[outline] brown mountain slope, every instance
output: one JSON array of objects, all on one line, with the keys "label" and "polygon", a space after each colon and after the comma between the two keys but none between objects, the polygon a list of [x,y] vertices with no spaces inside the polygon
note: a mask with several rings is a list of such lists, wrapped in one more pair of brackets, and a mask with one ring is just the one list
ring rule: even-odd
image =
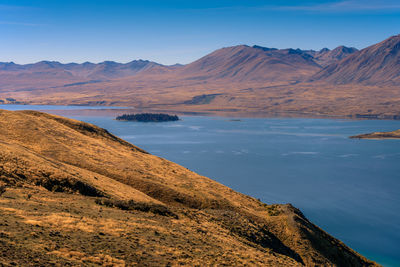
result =
[{"label": "brown mountain slope", "polygon": [[220,49],[182,68],[178,73],[179,76],[187,77],[196,80],[211,80],[216,79],[239,82],[248,81],[254,81],[271,82],[282,81],[289,82],[298,81],[316,72],[320,67],[312,59],[312,57],[304,53],[300,50],[288,49],[280,50],[276,49],[272,49],[256,46],[251,47],[243,45]]},{"label": "brown mountain slope", "polygon": [[131,266],[136,264],[145,265],[208,265],[218,264],[237,265],[294,266],[306,265],[369,266],[374,264],[358,254],[308,221],[301,212],[290,205],[267,205],[190,171],[176,164],[149,154],[134,146],[93,125],[60,117],[32,111],[14,112],[0,110],[0,213],[0,265],[42,265],[55,264]]},{"label": "brown mountain slope", "polygon": [[400,35],[393,36],[379,43],[363,49],[340,61],[329,65],[319,72],[312,76],[311,81],[322,81],[337,84],[353,84],[378,85],[378,84],[393,85],[397,86],[400,85]]}]

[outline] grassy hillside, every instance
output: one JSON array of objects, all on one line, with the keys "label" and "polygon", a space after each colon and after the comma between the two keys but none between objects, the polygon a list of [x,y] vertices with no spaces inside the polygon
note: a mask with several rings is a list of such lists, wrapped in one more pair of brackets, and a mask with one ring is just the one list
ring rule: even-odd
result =
[{"label": "grassy hillside", "polygon": [[234,191],[210,179],[199,175],[170,161],[154,156],[94,125],[34,111],[13,112],[0,110],[0,190],[0,250],[0,265],[42,265],[53,264],[130,266],[135,264],[146,265],[203,265],[207,264],[289,266],[308,265],[368,266],[374,264],[329,235],[306,219],[300,211],[290,205],[267,205],[253,198]]}]

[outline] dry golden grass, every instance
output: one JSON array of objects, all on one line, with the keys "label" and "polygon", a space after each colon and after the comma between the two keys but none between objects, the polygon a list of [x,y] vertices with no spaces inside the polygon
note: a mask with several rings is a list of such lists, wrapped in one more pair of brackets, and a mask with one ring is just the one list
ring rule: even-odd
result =
[{"label": "dry golden grass", "polygon": [[158,265],[254,265],[287,266],[341,265],[366,266],[374,264],[309,222],[299,211],[290,205],[266,205],[253,198],[234,191],[210,179],[196,174],[181,166],[150,154],[124,141],[93,125],[43,113],[30,111],[16,112],[0,111],[0,182],[6,185],[6,191],[0,198],[0,233],[7,233],[1,235],[0,263],[24,265],[37,258],[37,264],[71,262],[76,265],[82,264],[113,265],[123,264]]}]

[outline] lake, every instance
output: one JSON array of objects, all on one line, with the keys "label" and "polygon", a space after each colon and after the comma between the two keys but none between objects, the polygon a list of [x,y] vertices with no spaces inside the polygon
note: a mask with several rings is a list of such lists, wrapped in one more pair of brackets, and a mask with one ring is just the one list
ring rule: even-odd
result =
[{"label": "lake", "polygon": [[[159,123],[145,123],[116,121],[112,116],[78,116],[74,115],[70,117],[95,124],[108,130],[114,134],[156,155],[178,163],[194,171],[217,181],[236,190],[259,199],[266,203],[290,203],[299,208],[314,223],[365,256],[386,266],[400,266],[400,140],[350,140],[347,136],[376,131],[391,131],[400,128],[400,121],[368,120],[335,120],[331,119],[243,118],[203,117],[182,117],[182,121]],[[40,108],[33,106],[21,106],[25,109],[35,108],[49,111],[53,108]],[[14,109],[10,106],[0,106],[0,108]]]}]

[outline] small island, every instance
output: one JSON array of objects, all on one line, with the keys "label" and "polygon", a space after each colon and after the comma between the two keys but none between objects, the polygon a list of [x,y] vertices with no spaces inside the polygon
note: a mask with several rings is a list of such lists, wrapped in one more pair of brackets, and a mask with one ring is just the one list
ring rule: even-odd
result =
[{"label": "small island", "polygon": [[126,121],[147,122],[159,122],[178,121],[179,119],[180,118],[176,115],[172,115],[160,113],[156,114],[157,113],[141,113],[139,114],[124,114],[116,117],[116,120]]},{"label": "small island", "polygon": [[358,135],[354,136],[350,136],[350,138],[357,139],[400,139],[400,129],[395,131],[389,132],[376,132],[365,134]]}]

